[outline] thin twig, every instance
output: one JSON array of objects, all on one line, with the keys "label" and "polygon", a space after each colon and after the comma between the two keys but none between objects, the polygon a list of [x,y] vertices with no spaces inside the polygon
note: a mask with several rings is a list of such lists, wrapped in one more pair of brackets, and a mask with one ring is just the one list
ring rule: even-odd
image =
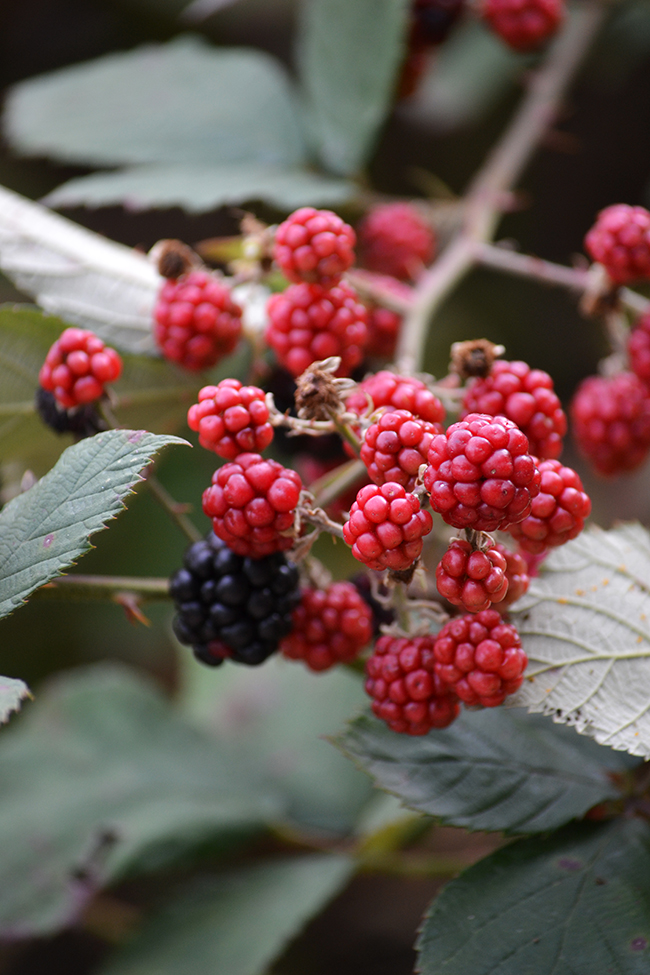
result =
[{"label": "thin twig", "polygon": [[153,496],[185,535],[189,541],[193,543],[201,540],[204,536],[182,510],[183,506],[179,504],[153,474],[147,474],[146,483]]},{"label": "thin twig", "polygon": [[73,574],[59,577],[37,591],[34,595],[49,598],[75,598],[112,600],[117,593],[126,592],[140,596],[144,599],[168,598],[168,578]]},{"label": "thin twig", "polygon": [[461,229],[438,260],[422,275],[415,290],[414,306],[406,318],[401,333],[397,357],[400,370],[409,373],[420,367],[430,321],[447,296],[476,263],[475,244],[491,240],[500,221],[505,199],[519,178],[556,115],[566,88],[573,78],[605,16],[606,6],[601,2],[585,2],[573,11],[567,26],[551,49],[545,62],[530,82],[529,89],[513,119],[471,184],[465,198],[465,215]]}]

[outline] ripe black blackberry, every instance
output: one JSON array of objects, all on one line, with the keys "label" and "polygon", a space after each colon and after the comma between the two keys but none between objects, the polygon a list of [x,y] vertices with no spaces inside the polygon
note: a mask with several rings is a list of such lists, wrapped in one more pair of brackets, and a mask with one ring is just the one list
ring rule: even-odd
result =
[{"label": "ripe black blackberry", "polygon": [[226,657],[247,665],[259,665],[278,649],[279,641],[292,630],[291,612],[300,600],[298,568],[280,552],[257,560],[237,555],[212,533],[204,539],[191,545],[184,554],[184,566],[171,577],[169,591],[178,611],[172,625],[180,642],[192,646],[196,659],[210,666],[219,666]]},{"label": "ripe black blackberry", "polygon": [[94,403],[83,404],[75,408],[68,410],[58,405],[53,393],[38,385],[35,397],[35,407],[42,421],[58,434],[74,433],[76,441],[91,436],[106,429],[106,425],[98,413]]}]

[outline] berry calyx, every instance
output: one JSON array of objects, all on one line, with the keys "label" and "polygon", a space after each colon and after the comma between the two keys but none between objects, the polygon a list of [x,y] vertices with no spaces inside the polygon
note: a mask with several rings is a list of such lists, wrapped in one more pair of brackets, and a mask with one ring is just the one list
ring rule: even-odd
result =
[{"label": "berry calyx", "polygon": [[559,457],[567,429],[567,418],[554,391],[553,381],[549,374],[541,370],[532,370],[528,364],[522,361],[497,360],[493,364],[487,377],[474,379],[468,386],[462,404],[463,416],[472,413],[505,416],[516,424],[528,438],[530,453],[542,459]]},{"label": "berry calyx", "polygon": [[106,346],[102,340],[91,331],[73,327],[65,329],[49,350],[39,373],[39,384],[45,390],[53,394],[57,404],[67,410],[96,401],[103,396],[105,384],[116,381],[120,376],[122,368],[122,359],[114,349]]},{"label": "berry calyx", "polygon": [[282,293],[271,295],[267,304],[269,322],[265,334],[266,343],[274,350],[277,360],[296,378],[315,361],[323,360],[331,356],[341,356],[341,365],[337,375],[346,377],[361,363],[368,338],[368,312],[353,289],[345,281],[327,290],[318,284],[293,284]]},{"label": "berry calyx", "polygon": [[509,46],[517,51],[531,51],[540,47],[556,33],[564,18],[564,0],[483,0],[481,15],[495,33]]},{"label": "berry calyx", "polygon": [[533,554],[540,554],[548,548],[562,545],[574,538],[583,530],[585,520],[591,512],[591,501],[584,491],[581,479],[575,471],[556,460],[547,460],[538,464],[541,477],[540,492],[532,502],[531,513],[522,521],[509,527],[510,534],[519,542],[519,547]]},{"label": "berry calyx", "polygon": [[516,627],[505,622],[495,609],[488,609],[473,615],[466,615],[449,620],[434,639],[435,674],[467,705],[480,705],[484,707],[493,707],[502,704],[506,697],[520,688],[527,662]]},{"label": "berry calyx", "polygon": [[228,460],[234,460],[241,452],[262,452],[273,440],[273,428],[269,422],[269,412],[263,390],[255,386],[245,386],[237,379],[224,379],[216,386],[203,386],[198,395],[198,403],[189,408],[187,420],[189,428],[199,433],[199,442],[205,448]]},{"label": "berry calyx", "polygon": [[212,485],[203,492],[203,509],[206,515],[213,519],[213,530],[236,554],[258,559],[276,552],[289,549],[293,543],[291,531],[302,485],[298,474],[273,460],[266,460],[256,453],[242,453],[235,462],[227,463],[217,470],[212,477]]},{"label": "berry calyx", "polygon": [[229,289],[218,278],[206,271],[194,270],[177,279],[166,280],[161,288],[154,312],[154,339],[165,358],[191,371],[198,371],[208,369],[234,350],[240,338],[242,329],[242,309],[232,300]]},{"label": "berry calyx", "polygon": [[505,559],[495,546],[484,551],[474,550],[468,540],[452,539],[446,552],[436,569],[436,580],[438,591],[452,604],[461,607],[468,613],[477,613],[504,599],[508,589],[508,580],[506,574],[507,564]]},{"label": "berry calyx", "polygon": [[611,280],[617,284],[625,284],[636,280],[650,277],[650,212],[642,207],[623,204],[615,204],[604,209],[599,213],[596,222],[585,237],[585,247],[591,258],[604,266]]},{"label": "berry calyx", "polygon": [[302,660],[313,671],[323,671],[336,664],[352,661],[371,639],[373,628],[372,611],[352,583],[343,581],[334,583],[326,589],[306,589],[301,592],[301,599],[292,616],[293,630],[281,643],[282,654],[291,659]]},{"label": "berry calyx", "polygon": [[449,726],[459,714],[458,700],[447,684],[435,674],[434,638],[430,636],[411,638],[397,638],[390,636],[381,636],[377,642],[372,655],[366,663],[367,678],[364,689],[372,699],[372,710],[376,717],[384,721],[395,732],[417,736],[426,734],[434,728],[440,729]]},{"label": "berry calyx", "polygon": [[445,433],[434,436],[428,455],[429,464],[424,475],[424,484],[429,493],[432,508],[442,515],[444,521],[457,528],[470,528],[487,532],[506,528],[510,524],[523,520],[530,512],[532,500],[539,492],[540,476],[535,460],[528,452],[528,439],[511,420],[501,416],[493,417],[481,414],[470,414],[462,420],[450,426]]},{"label": "berry calyx", "polygon": [[429,512],[420,510],[420,502],[414,494],[407,493],[403,486],[394,482],[388,482],[380,486],[372,484],[362,487],[350,511],[350,518],[343,526],[343,533],[346,543],[351,546],[353,556],[372,569],[401,571],[410,568],[422,552],[422,538],[430,532],[434,523]]},{"label": "berry calyx", "polygon": [[212,533],[207,538],[190,546],[184,555],[183,566],[171,577],[169,591],[178,611],[172,624],[180,643],[191,645],[198,660],[210,666],[218,666],[226,658],[248,665],[259,665],[278,649],[280,640],[292,630],[292,611],[300,598],[298,568],[279,552],[260,559],[245,558],[233,552]]},{"label": "berry calyx", "polygon": [[501,543],[496,543],[494,547],[506,561],[506,576],[508,587],[505,597],[498,603],[498,609],[501,613],[525,594],[529,588],[530,582],[529,568],[524,553],[514,552],[507,548]]},{"label": "berry calyx", "polygon": [[366,214],[359,227],[359,247],[362,264],[370,270],[399,279],[411,280],[417,277],[424,266],[431,263],[435,254],[436,242],[432,229],[415,207],[408,203],[394,202],[376,206]]},{"label": "berry calyx", "polygon": [[340,277],[354,263],[354,247],[357,239],[354,230],[332,211],[304,207],[297,210],[278,226],[275,237],[274,258],[284,274],[291,281],[297,283],[303,282],[319,284],[326,287],[339,281]]},{"label": "berry calyx", "polygon": [[406,410],[418,417],[433,424],[442,424],[445,417],[445,410],[441,402],[427,387],[424,382],[415,378],[397,375],[385,369],[363,380],[358,389],[346,399],[346,408],[350,411],[363,415],[383,407]]},{"label": "berry calyx", "polygon": [[573,435],[578,449],[591,463],[598,472],[604,475],[613,475],[634,470],[645,461],[650,450],[650,399],[648,390],[640,379],[632,373],[624,372],[610,377],[592,376],[584,380],[577,389],[570,407]]},{"label": "berry calyx", "polygon": [[360,452],[360,458],[366,467],[370,478],[375,484],[380,485],[390,481],[401,484],[408,490],[412,490],[416,482],[420,466],[427,463],[428,451],[433,438],[441,429],[439,424],[432,424],[422,420],[405,410],[393,410],[385,413],[366,430],[365,437]]},{"label": "berry calyx", "polygon": [[650,386],[650,314],[647,313],[639,318],[629,335],[627,345],[627,353],[630,369],[646,386]]}]

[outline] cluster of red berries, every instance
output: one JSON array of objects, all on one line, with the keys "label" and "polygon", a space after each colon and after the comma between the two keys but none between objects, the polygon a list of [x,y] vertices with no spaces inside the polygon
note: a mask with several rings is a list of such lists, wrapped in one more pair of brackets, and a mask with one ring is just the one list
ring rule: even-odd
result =
[{"label": "cluster of red berries", "polygon": [[293,613],[293,630],[281,643],[282,652],[287,658],[303,660],[311,670],[320,671],[331,668],[334,664],[348,662],[356,658],[372,637],[373,627],[373,616],[371,608],[351,582],[334,582],[326,589],[307,589],[302,591],[300,603]]},{"label": "cluster of red berries", "polygon": [[262,452],[273,440],[273,428],[269,421],[269,410],[266,404],[264,391],[256,386],[245,386],[237,379],[224,379],[216,386],[203,386],[198,395],[198,402],[189,409],[187,417],[189,428],[199,433],[200,445],[228,460],[234,460],[238,454],[245,452]]},{"label": "cluster of red berries", "polygon": [[104,342],[91,331],[72,327],[65,329],[49,350],[39,373],[39,383],[43,389],[53,394],[57,404],[66,411],[97,400],[103,396],[105,384],[116,381],[122,372],[122,359],[115,350],[105,346]]},{"label": "cluster of red berries", "polygon": [[536,50],[550,39],[557,31],[565,17],[564,0],[483,0],[480,10],[482,17],[488,25],[507,45],[515,50],[524,52]]}]

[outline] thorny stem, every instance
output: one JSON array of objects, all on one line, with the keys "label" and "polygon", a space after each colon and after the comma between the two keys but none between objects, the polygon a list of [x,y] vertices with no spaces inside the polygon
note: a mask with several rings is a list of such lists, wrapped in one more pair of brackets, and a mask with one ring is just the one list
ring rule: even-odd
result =
[{"label": "thorny stem", "polygon": [[116,594],[127,592],[151,600],[169,597],[168,588],[169,584],[166,578],[74,574],[59,577],[38,590],[34,595],[49,598],[76,598],[107,600],[112,600]]},{"label": "thorny stem", "polygon": [[146,476],[146,483],[154,497],[191,543],[199,541],[203,538],[202,534],[184,512],[183,505],[178,504],[153,473]]},{"label": "thorny stem", "polygon": [[567,26],[551,49],[547,59],[531,81],[529,89],[513,119],[471,184],[465,198],[465,215],[461,229],[438,260],[422,275],[415,290],[413,307],[405,320],[398,347],[397,362],[402,371],[410,373],[420,368],[429,323],[447,296],[476,263],[475,244],[492,240],[500,220],[505,197],[519,178],[555,116],[566,88],[575,74],[605,16],[606,8],[604,3],[594,0],[574,9]]},{"label": "thorny stem", "polygon": [[[522,277],[530,278],[547,284],[560,286],[579,293],[584,292],[589,283],[589,270],[585,268],[570,267],[558,264],[530,255],[520,253],[498,245],[477,242],[474,247],[475,261],[484,266]],[[650,300],[628,288],[621,288],[617,294],[622,305],[634,314],[643,314],[650,311]]]}]

